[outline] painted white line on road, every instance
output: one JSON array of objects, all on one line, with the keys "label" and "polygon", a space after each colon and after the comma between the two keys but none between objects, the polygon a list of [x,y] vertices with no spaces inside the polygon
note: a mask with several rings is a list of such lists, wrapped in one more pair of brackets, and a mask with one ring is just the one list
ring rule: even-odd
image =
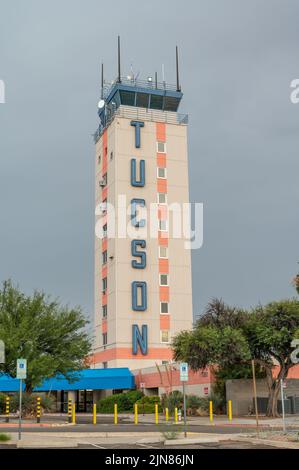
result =
[{"label": "painted white line on road", "polygon": [[156,448],[147,444],[138,443],[137,441],[136,445],[141,446],[147,448]]},{"label": "painted white line on road", "polygon": [[107,449],[104,447],[102,447],[98,445],[90,443],[91,444],[87,443],[90,445],[97,448],[102,449]]}]

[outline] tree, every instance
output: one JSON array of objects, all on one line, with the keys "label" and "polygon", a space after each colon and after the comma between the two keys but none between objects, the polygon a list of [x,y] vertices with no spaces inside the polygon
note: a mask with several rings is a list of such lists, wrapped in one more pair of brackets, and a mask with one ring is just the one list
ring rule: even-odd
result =
[{"label": "tree", "polygon": [[293,278],[292,283],[294,286],[298,294],[299,294],[299,274],[298,274]]},{"label": "tree", "polygon": [[71,381],[76,378],[76,373],[86,366],[86,358],[91,349],[91,341],[85,329],[87,322],[80,308],[70,308],[60,305],[58,301],[53,301],[42,292],[34,292],[33,296],[28,296],[23,293],[9,281],[5,281],[0,290],[0,338],[5,342],[5,350],[6,362],[0,366],[0,371],[7,373],[13,377],[16,377],[16,364],[17,358],[27,358],[27,368],[26,391],[31,392],[34,387],[40,385],[44,379],[52,377],[56,374],[60,373],[66,376]]},{"label": "tree", "polygon": [[[267,416],[278,416],[277,403],[279,392],[279,381],[287,377],[289,369],[294,365],[291,361],[290,356],[293,349],[290,344],[294,338],[299,337],[299,302],[295,299],[278,302],[272,302],[264,307],[260,306],[249,312],[225,305],[221,300],[213,299],[209,304],[204,314],[198,321],[191,332],[182,332],[173,339],[174,356],[176,360],[182,360],[188,362],[193,370],[203,369],[208,366],[223,370],[235,369],[237,365],[241,367],[250,363],[251,359],[255,359],[260,369],[266,372],[269,395]],[[273,376],[273,372],[275,364],[279,366],[277,378]]]},{"label": "tree", "polygon": [[[253,310],[245,327],[245,331],[251,351],[252,357],[265,367],[269,394],[267,416],[278,416],[277,406],[280,390],[280,380],[285,380],[290,369],[295,365],[290,358],[293,351],[291,344],[294,338],[299,338],[299,301],[295,299],[272,302],[264,306],[260,306]],[[274,364],[278,367],[277,375],[273,375]]]}]

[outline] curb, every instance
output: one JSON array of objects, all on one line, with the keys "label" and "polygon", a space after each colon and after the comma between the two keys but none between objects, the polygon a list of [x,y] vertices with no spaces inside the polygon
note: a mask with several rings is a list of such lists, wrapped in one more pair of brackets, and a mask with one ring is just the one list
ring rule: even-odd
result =
[{"label": "curb", "polygon": [[202,438],[196,438],[190,439],[186,438],[170,440],[165,440],[164,443],[165,446],[188,445],[206,443],[218,443],[220,439],[211,437],[212,438],[207,437],[205,438],[200,437]]},{"label": "curb", "polygon": [[259,445],[262,444],[278,448],[293,449],[299,450],[299,442],[292,442],[278,441],[262,439],[254,439],[249,437],[249,438],[239,436],[235,436],[232,438],[231,436],[229,440],[234,441],[246,442]]}]

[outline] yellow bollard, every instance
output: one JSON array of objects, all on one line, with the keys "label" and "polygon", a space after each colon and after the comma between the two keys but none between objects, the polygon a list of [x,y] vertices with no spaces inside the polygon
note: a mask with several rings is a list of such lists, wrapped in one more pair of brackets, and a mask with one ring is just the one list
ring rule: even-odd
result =
[{"label": "yellow bollard", "polygon": [[10,407],[10,398],[8,395],[6,398],[5,415],[6,413],[6,423],[10,422],[9,421]]},{"label": "yellow bollard", "polygon": [[232,421],[232,402],[230,399],[228,402],[228,417],[229,421]]},{"label": "yellow bollard", "polygon": [[39,397],[37,397],[37,423],[40,423],[41,413],[41,398]]},{"label": "yellow bollard", "polygon": [[117,424],[118,422],[118,414],[117,407],[117,403],[115,403],[114,406],[114,424]]},{"label": "yellow bollard", "polygon": [[168,408],[165,408],[165,419],[167,423],[169,420],[169,412]]},{"label": "yellow bollard", "polygon": [[76,406],[74,403],[72,406],[72,424],[76,424]]},{"label": "yellow bollard", "polygon": [[209,410],[210,422],[213,422],[213,403],[211,400],[209,403]]},{"label": "yellow bollard", "polygon": [[158,403],[155,403],[155,424],[158,424],[159,420],[158,409]]},{"label": "yellow bollard", "polygon": [[135,403],[134,408],[134,424],[138,424],[138,405],[139,404]]},{"label": "yellow bollard", "polygon": [[93,424],[96,425],[97,423],[97,416],[96,412],[97,414],[96,404],[93,404]]},{"label": "yellow bollard", "polygon": [[175,407],[174,414],[174,419],[175,423],[178,423],[178,409],[179,408]]},{"label": "yellow bollard", "polygon": [[70,398],[68,401],[68,422],[71,423],[72,421],[72,401]]}]

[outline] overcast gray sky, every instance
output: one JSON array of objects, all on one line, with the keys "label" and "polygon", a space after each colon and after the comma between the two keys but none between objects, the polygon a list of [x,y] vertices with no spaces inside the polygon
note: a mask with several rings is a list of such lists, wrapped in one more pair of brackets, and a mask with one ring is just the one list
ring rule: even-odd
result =
[{"label": "overcast gray sky", "polygon": [[295,0],[189,0],[185,2],[175,0],[127,1],[75,0],[0,0],[0,78],[6,83],[6,104],[0,104],[0,279],[12,278],[28,293],[35,288],[43,289],[71,305],[80,304],[89,315],[93,308],[94,166],[94,145],[91,135],[98,123],[96,105],[99,97],[100,61],[104,61],[107,76],[112,79],[116,76],[116,35],[121,34],[124,72],[129,72],[130,63],[146,77],[165,64],[166,80],[174,83],[174,46],[179,44],[181,60],[181,78],[184,94],[181,110],[190,114],[189,147],[191,201],[204,202],[204,246],[193,254],[194,313],[198,314],[211,297],[218,296],[231,303],[246,307],[295,294],[290,282],[297,269],[299,230],[298,212],[299,192],[299,105],[290,104],[290,80],[299,78],[298,41],[299,2]]}]

